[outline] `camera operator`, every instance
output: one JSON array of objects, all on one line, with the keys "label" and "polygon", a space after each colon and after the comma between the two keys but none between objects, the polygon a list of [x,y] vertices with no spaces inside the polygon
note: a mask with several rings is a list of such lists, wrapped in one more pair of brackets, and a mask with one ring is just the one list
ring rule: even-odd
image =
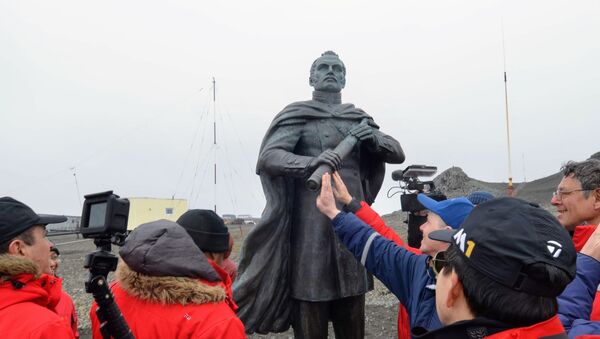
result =
[{"label": "camera operator", "polygon": [[1,197],[0,202],[0,331],[3,339],[16,338],[73,338],[73,333],[67,323],[54,310],[61,297],[62,286],[61,279],[50,274],[50,248],[51,244],[46,237],[46,224],[65,222],[67,218],[63,216],[39,215],[26,205],[10,197]]},{"label": "camera operator", "polygon": [[[227,302],[228,297],[227,288],[223,281],[183,227],[172,221],[160,220],[139,225],[128,237],[119,251],[121,259],[116,272],[116,282],[110,286],[116,302],[132,333],[137,338],[245,338],[244,327]],[[90,313],[94,338],[102,338],[99,327],[100,323],[96,314],[95,302]]]}]

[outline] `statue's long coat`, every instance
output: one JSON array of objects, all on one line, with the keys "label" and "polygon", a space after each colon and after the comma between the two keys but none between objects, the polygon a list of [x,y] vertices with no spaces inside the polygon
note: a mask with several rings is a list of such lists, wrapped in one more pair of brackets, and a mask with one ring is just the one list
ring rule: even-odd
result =
[{"label": "statue's long coat", "polygon": [[[310,301],[332,300],[363,293],[372,288],[372,278],[367,276],[363,268],[339,242],[329,226],[329,220],[319,213],[315,206],[316,192],[306,191],[302,185],[307,176],[306,169],[311,160],[327,148],[333,148],[347,133],[350,128],[364,119],[375,129],[375,145],[368,150],[357,145],[352,153],[343,163],[340,173],[353,196],[371,203],[381,187],[385,171],[385,162],[401,163],[405,158],[398,141],[378,131],[378,127],[366,113],[350,104],[338,104],[330,105],[314,100],[291,103],[275,117],[264,138],[260,150],[257,168],[266,198],[266,205],[261,220],[247,236],[241,253],[238,278],[234,285],[234,298],[239,307],[238,315],[244,323],[247,333],[259,333],[280,332],[287,330],[290,325],[291,298]],[[304,146],[295,146],[302,137]]]}]

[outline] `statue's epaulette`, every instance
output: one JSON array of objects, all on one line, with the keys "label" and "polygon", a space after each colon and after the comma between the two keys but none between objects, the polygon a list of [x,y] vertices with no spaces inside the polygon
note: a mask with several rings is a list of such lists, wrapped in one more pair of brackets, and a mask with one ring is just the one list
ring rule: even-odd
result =
[{"label": "statue's epaulette", "polygon": [[300,124],[305,124],[307,120],[308,119],[300,118],[288,118],[290,119],[286,119],[278,123],[279,126],[295,125]]}]

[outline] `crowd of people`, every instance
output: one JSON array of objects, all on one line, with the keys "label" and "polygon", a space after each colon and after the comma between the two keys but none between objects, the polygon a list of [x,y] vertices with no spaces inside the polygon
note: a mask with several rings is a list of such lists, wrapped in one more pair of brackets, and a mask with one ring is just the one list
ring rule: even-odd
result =
[{"label": "crowd of people", "polygon": [[[561,168],[563,177],[550,201],[556,209],[556,217],[536,204],[512,197],[496,197],[486,192],[473,192],[467,196],[438,201],[419,193],[418,200],[426,210],[426,221],[420,226],[423,236],[419,249],[408,246],[366,202],[352,197],[338,172],[323,175],[321,189],[315,203],[318,210],[330,219],[333,230],[341,242],[366,270],[376,276],[399,300],[398,338],[578,338],[600,338],[600,227],[600,160],[592,158],[579,162],[568,162]],[[135,338],[246,338],[244,324],[236,315],[237,306],[232,296],[232,281],[236,279],[235,263],[228,259],[233,243],[226,226],[218,215],[208,210],[189,210],[176,221],[159,220],[139,225],[128,237],[119,250],[120,261],[110,290]],[[0,332],[4,338],[79,338],[77,317],[71,296],[64,292],[59,274],[60,250],[46,238],[46,225],[65,221],[66,217],[37,214],[25,204],[10,197],[2,197],[0,201]],[[90,309],[93,338],[103,338],[95,302]]]}]

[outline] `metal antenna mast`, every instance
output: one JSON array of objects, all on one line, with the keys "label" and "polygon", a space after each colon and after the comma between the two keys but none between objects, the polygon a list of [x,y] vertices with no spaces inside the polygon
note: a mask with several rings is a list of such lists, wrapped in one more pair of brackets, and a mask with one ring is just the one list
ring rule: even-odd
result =
[{"label": "metal antenna mast", "polygon": [[523,178],[524,176],[523,180],[526,184],[527,181],[526,176],[525,165],[526,167],[525,162],[525,156],[523,152],[522,156],[523,168]]},{"label": "metal antenna mast", "polygon": [[502,24],[502,45],[503,53],[504,75],[504,81],[505,103],[506,130],[507,138],[508,162],[508,180],[507,195],[512,197],[513,193],[512,172],[511,153],[510,136],[509,113],[508,104],[507,83],[506,60],[505,48],[504,31],[503,21]]},{"label": "metal antenna mast", "polygon": [[213,134],[214,164],[214,212],[217,213],[217,147],[216,124],[216,81],[213,76]]},{"label": "metal antenna mast", "polygon": [[79,201],[80,207],[83,206],[81,200],[81,196],[79,188],[78,181],[76,175],[76,167],[71,167],[70,169],[72,170],[77,192],[78,199]]}]

